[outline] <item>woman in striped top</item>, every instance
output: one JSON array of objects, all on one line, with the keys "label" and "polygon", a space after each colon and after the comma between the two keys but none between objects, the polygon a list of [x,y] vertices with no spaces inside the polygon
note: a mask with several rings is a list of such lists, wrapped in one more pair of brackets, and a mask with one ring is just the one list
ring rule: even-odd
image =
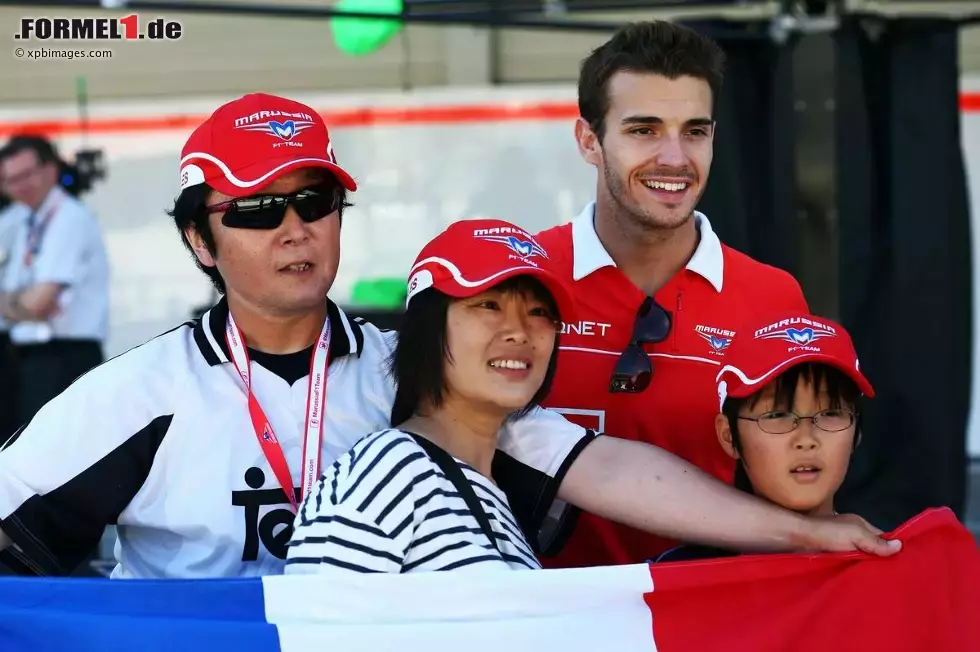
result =
[{"label": "woman in striped top", "polygon": [[493,567],[527,569],[540,567],[513,514],[504,493],[495,484],[490,472],[499,430],[506,419],[519,419],[547,394],[555,369],[560,316],[571,310],[572,300],[564,281],[549,269],[548,255],[525,230],[500,220],[473,220],[454,223],[425,247],[410,272],[407,309],[391,366],[398,388],[391,416],[393,427],[366,436],[324,473],[299,510],[287,558],[286,573],[332,572],[338,569],[359,572],[405,572]]}]

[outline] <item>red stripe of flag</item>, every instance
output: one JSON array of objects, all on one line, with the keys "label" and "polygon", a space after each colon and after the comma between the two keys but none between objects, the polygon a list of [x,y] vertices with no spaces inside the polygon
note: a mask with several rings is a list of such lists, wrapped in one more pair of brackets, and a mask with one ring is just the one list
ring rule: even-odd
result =
[{"label": "red stripe of flag", "polygon": [[903,551],[890,558],[878,558],[858,553],[807,555],[758,555],[712,560],[650,565],[655,590],[644,597],[653,614],[654,636],[658,652],[845,652],[915,652],[980,651],[980,550],[969,531],[946,509],[927,510],[891,534],[903,542]]}]

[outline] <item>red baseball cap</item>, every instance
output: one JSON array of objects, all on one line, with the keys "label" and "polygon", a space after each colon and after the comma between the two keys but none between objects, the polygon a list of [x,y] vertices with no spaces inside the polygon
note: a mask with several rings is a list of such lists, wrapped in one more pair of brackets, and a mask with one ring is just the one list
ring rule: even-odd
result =
[{"label": "red baseball cap", "polygon": [[554,270],[554,264],[549,255],[527,231],[511,223],[496,219],[473,219],[455,222],[428,243],[421,251],[409,273],[407,303],[420,292],[428,288],[433,288],[455,298],[463,298],[477,295],[510,278],[520,275],[529,275],[539,280],[551,292],[563,320],[568,320],[574,312],[574,301],[566,280]]},{"label": "red baseball cap", "polygon": [[330,171],[345,188],[354,192],[357,187],[351,176],[338,165],[327,127],[317,112],[302,103],[269,94],[253,93],[229,102],[221,106],[190,135],[182,151],[180,165],[180,189],[204,183],[229,196],[238,197],[256,193],[283,174],[298,167],[319,167]]},{"label": "red baseball cap", "polygon": [[793,314],[773,318],[752,320],[739,329],[725,352],[723,366],[716,377],[721,406],[727,397],[744,398],[752,395],[790,367],[809,362],[823,363],[838,369],[852,379],[864,395],[870,398],[874,396],[874,390],[860,370],[859,360],[850,336],[842,326],[829,320],[812,315]]}]

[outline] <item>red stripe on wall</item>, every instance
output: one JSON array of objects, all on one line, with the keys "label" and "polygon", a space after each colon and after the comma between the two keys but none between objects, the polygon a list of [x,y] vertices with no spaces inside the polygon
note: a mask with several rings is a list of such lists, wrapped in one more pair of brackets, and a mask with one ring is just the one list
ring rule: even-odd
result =
[{"label": "red stripe on wall", "polygon": [[[433,124],[457,124],[498,122],[572,120],[578,116],[578,107],[573,101],[558,102],[518,102],[511,104],[486,104],[409,107],[376,107],[347,110],[332,109],[318,111],[330,127],[356,127]],[[86,131],[90,134],[122,134],[166,130],[190,131],[206,119],[206,114],[179,114],[138,117],[105,117],[91,118],[85,126],[77,118],[34,121],[0,121],[0,136],[5,138],[17,133],[36,133],[54,137],[79,135]],[[960,95],[960,108],[964,113],[980,112],[980,92],[967,92]]]},{"label": "red stripe on wall", "polygon": [[[529,103],[456,105],[413,107],[376,107],[347,110],[319,110],[329,127],[362,127],[378,125],[454,124],[493,122],[569,120],[578,116],[577,104],[571,102],[533,102]],[[129,133],[172,129],[190,131],[207,118],[205,113],[138,117],[106,117],[90,118],[86,127],[89,134]],[[78,119],[69,119],[34,121],[12,121],[0,122],[0,136],[8,137],[16,133],[32,133],[53,136],[68,136],[81,134],[85,129]]]},{"label": "red stripe on wall", "polygon": [[960,108],[962,112],[980,112],[980,92],[965,92],[960,94]]}]

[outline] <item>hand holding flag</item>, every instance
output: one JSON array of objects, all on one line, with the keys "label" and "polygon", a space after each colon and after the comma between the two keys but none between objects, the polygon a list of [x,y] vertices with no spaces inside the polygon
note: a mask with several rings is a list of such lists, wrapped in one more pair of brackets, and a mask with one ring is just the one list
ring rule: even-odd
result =
[{"label": "hand holding flag", "polygon": [[812,526],[811,541],[803,544],[803,551],[844,552],[859,550],[866,553],[883,557],[888,557],[900,551],[903,546],[899,540],[882,538],[883,531],[875,527],[859,516],[851,514],[846,514],[829,517],[811,517]]}]

